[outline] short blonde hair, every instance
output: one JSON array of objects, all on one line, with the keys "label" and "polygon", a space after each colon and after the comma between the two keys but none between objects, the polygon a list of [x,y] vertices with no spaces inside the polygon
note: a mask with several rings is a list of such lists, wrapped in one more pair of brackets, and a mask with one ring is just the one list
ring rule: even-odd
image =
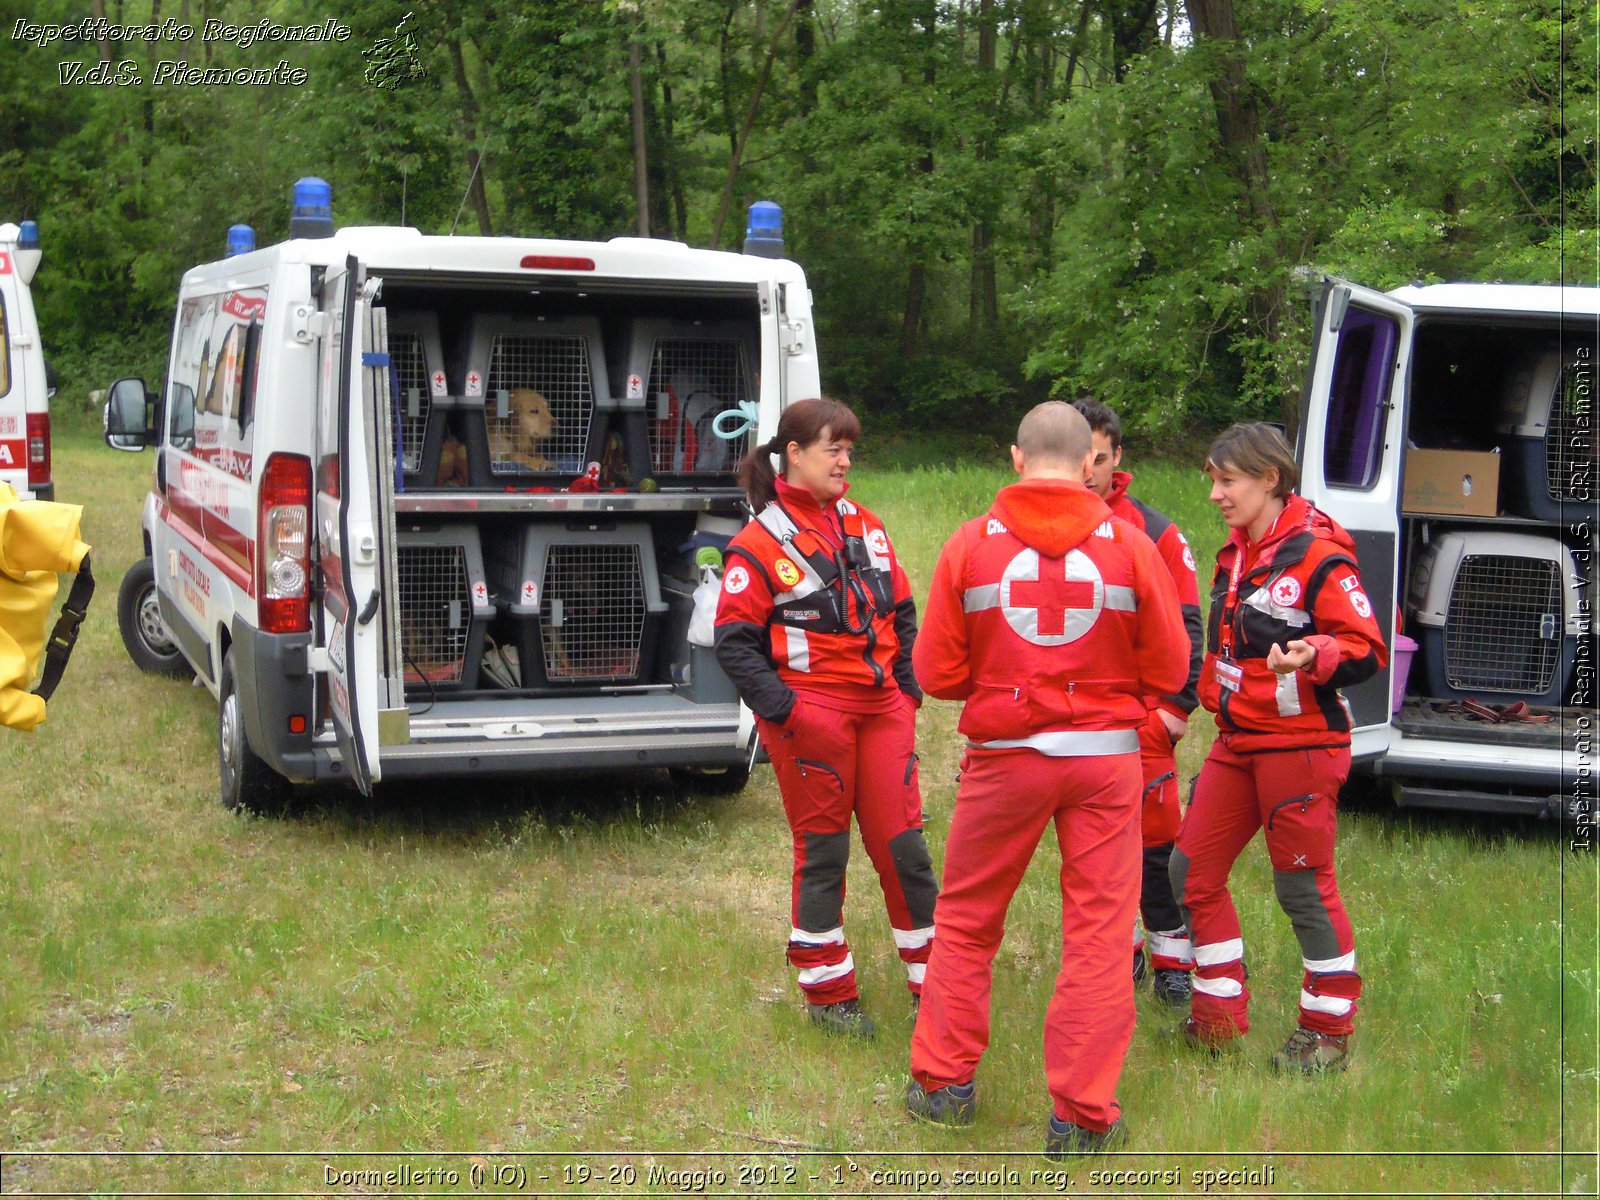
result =
[{"label": "short blonde hair", "polygon": [[1278,471],[1279,479],[1273,495],[1281,500],[1290,495],[1299,482],[1298,466],[1293,451],[1283,434],[1275,426],[1262,422],[1235,423],[1213,441],[1201,467],[1206,472],[1234,472],[1260,479],[1273,469]]}]

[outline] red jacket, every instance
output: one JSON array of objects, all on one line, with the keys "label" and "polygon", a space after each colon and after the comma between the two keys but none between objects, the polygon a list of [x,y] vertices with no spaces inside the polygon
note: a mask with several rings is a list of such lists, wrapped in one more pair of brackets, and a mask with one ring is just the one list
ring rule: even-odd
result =
[{"label": "red jacket", "polygon": [[[930,694],[967,701],[958,728],[977,744],[1012,743],[1051,731],[1133,730],[1146,719],[1145,695],[1176,693],[1185,678],[1188,643],[1172,581],[1148,537],[1112,514],[1100,498],[1075,481],[1025,480],[1001,489],[988,515],[965,523],[945,546],[936,569],[922,629],[912,654],[918,680]],[[1028,743],[1046,752],[1079,753],[1046,749],[1048,741]]]},{"label": "red jacket", "polygon": [[[908,581],[878,517],[843,497],[823,508],[809,492],[778,480],[776,500],[735,536],[729,546],[716,619],[716,657],[746,703],[762,718],[781,723],[788,718],[797,688],[833,707],[869,711],[889,707],[898,688],[919,703],[922,695],[911,670],[910,655],[916,636],[916,612]],[[840,585],[839,566],[853,559],[844,586]]]},{"label": "red jacket", "polygon": [[1128,521],[1151,538],[1175,585],[1185,628],[1190,642],[1189,674],[1182,688],[1175,694],[1149,699],[1150,708],[1162,708],[1185,720],[1198,704],[1197,686],[1203,657],[1204,643],[1203,625],[1199,600],[1196,560],[1184,534],[1168,517],[1145,502],[1127,494],[1133,477],[1129,472],[1115,471],[1112,476],[1111,490],[1106,502],[1113,514]]},{"label": "red jacket", "polygon": [[[1243,531],[1234,530],[1218,554],[1212,585],[1206,660],[1200,677],[1200,700],[1216,716],[1220,735],[1231,749],[1242,751],[1348,746],[1352,717],[1338,687],[1367,680],[1387,663],[1387,651],[1371,604],[1360,584],[1353,540],[1337,523],[1301,497],[1294,495],[1260,544],[1250,543]],[[1314,646],[1317,656],[1307,669],[1279,676],[1266,665],[1271,646],[1298,639]],[[1230,589],[1236,563],[1239,569],[1237,589]]]}]

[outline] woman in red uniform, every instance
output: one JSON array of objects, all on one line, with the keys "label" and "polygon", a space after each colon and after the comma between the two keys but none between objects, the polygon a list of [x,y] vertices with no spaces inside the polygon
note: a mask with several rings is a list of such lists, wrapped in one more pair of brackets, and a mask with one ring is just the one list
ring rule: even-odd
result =
[{"label": "woman in red uniform", "polygon": [[910,665],[917,617],[908,582],[878,517],[845,498],[851,450],[861,430],[856,416],[841,402],[818,398],[793,403],[782,413],[775,436],[745,458],[739,479],[756,517],[730,543],[716,620],[716,657],[757,719],[758,734],[774,766],[793,838],[792,913],[788,952],[813,1023],[853,1036],[872,1037],[874,1025],[862,1010],[842,913],[852,812],[880,883],[915,1005],[932,942],[936,882],[922,833],[914,718],[922,697]]},{"label": "woman in red uniform", "polygon": [[1242,934],[1226,881],[1233,863],[1259,828],[1264,830],[1277,895],[1300,944],[1304,969],[1296,1030],[1272,1059],[1274,1070],[1308,1074],[1348,1066],[1348,1037],[1361,988],[1351,926],[1336,884],[1334,856],[1337,793],[1350,768],[1350,711],[1338,688],[1370,678],[1388,657],[1371,604],[1361,586],[1352,539],[1338,524],[1292,491],[1298,477],[1293,453],[1276,428],[1255,422],[1232,426],[1213,443],[1203,466],[1214,482],[1210,494],[1231,530],[1213,574],[1205,660],[1199,682],[1200,701],[1217,716],[1218,737],[1198,779],[1170,864],[1174,893],[1181,897],[1192,935],[1195,964],[1191,1013],[1181,1029],[1188,1042],[1216,1050],[1249,1029]]}]

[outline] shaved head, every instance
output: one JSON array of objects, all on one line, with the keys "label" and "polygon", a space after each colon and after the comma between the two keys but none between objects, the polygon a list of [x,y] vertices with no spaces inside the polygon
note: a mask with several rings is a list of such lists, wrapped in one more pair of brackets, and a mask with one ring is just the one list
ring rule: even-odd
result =
[{"label": "shaved head", "polygon": [[1036,469],[1056,467],[1079,473],[1092,450],[1091,429],[1085,417],[1072,405],[1059,401],[1050,401],[1038,405],[1026,414],[1019,425],[1016,438],[1016,446],[1026,467]]}]

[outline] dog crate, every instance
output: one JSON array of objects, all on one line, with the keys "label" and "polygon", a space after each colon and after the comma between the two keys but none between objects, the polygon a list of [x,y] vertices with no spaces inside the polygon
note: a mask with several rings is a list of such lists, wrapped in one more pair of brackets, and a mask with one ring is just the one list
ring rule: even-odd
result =
[{"label": "dog crate", "polygon": [[[721,414],[738,412],[742,404],[755,401],[758,346],[749,324],[736,321],[678,321],[662,319],[639,319],[632,322],[628,350],[628,376],[623,405],[626,412],[643,412],[650,474],[665,486],[732,485],[739,463],[753,444],[754,426],[750,424],[732,439],[717,436],[715,423]],[[747,422],[729,416],[722,426],[736,429]]]},{"label": "dog crate", "polygon": [[436,487],[440,458],[450,406],[438,320],[433,312],[390,312],[388,316],[388,344],[392,395],[395,412],[395,452],[400,464],[402,487],[408,491]]},{"label": "dog crate", "polygon": [[1454,531],[1439,535],[1418,554],[1407,595],[1412,631],[1421,648],[1413,665],[1413,692],[1432,698],[1496,695],[1544,705],[1560,705],[1573,669],[1582,623],[1576,566],[1572,552],[1555,538],[1527,534],[1485,531]]},{"label": "dog crate", "polygon": [[476,687],[487,627],[496,610],[490,600],[478,530],[469,523],[409,524],[397,526],[397,574],[403,672],[407,688],[442,690],[469,690]]},{"label": "dog crate", "polygon": [[1600,436],[1593,418],[1592,371],[1593,347],[1551,345],[1526,355],[1511,375],[1502,402],[1498,431],[1501,436],[1505,465],[1502,474],[1503,503],[1508,512],[1540,520],[1561,521],[1580,508],[1588,512],[1600,457]]},{"label": "dog crate", "polygon": [[562,318],[520,317],[503,314],[480,314],[472,322],[462,413],[473,487],[560,486],[579,476],[599,456],[591,438],[595,408],[609,399],[600,323],[596,318],[579,316]]},{"label": "dog crate", "polygon": [[662,598],[653,543],[648,526],[641,523],[539,522],[523,527],[512,537],[499,540],[491,553],[490,568],[496,590],[514,626],[522,686],[626,684],[650,681],[659,627],[668,608]]}]

